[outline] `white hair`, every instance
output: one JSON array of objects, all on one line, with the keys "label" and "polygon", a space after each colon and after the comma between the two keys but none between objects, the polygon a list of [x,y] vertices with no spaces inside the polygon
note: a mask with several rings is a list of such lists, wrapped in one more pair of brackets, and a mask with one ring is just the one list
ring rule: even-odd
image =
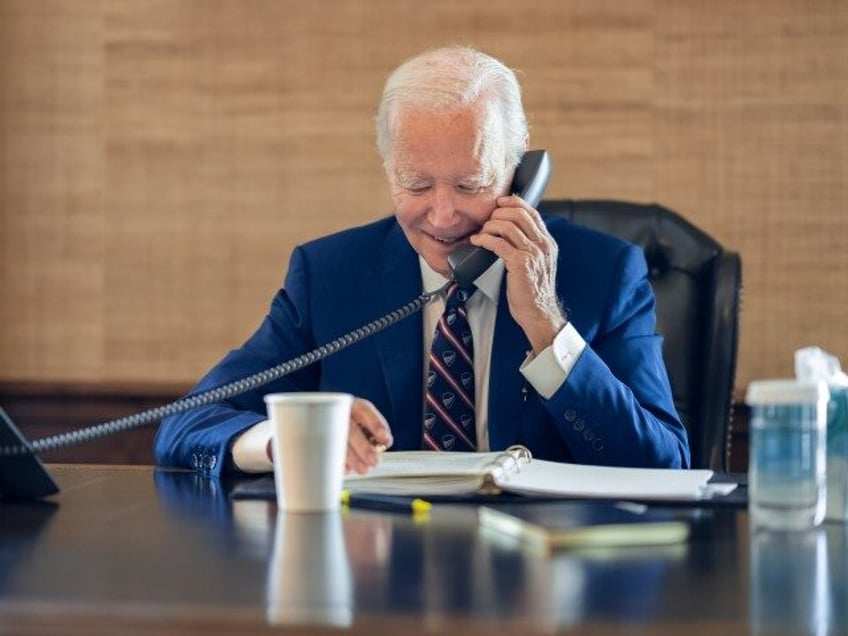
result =
[{"label": "white hair", "polygon": [[527,145],[529,137],[527,120],[522,103],[520,86],[514,72],[496,59],[472,48],[456,46],[436,49],[422,53],[406,61],[387,78],[376,117],[377,145],[385,168],[389,167],[394,149],[394,135],[399,113],[405,109],[433,112],[440,112],[475,107],[482,109],[481,133],[482,165],[493,175],[499,175],[516,168]]}]

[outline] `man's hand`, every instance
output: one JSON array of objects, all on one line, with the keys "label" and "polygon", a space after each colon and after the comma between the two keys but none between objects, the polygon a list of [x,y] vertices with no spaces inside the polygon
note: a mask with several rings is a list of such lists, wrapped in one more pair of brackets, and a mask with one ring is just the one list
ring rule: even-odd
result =
[{"label": "man's hand", "polygon": [[480,233],[470,237],[471,244],[491,250],[504,261],[507,273],[507,297],[511,314],[526,334],[536,354],[552,344],[554,338],[567,322],[556,294],[556,270],[558,246],[547,230],[538,212],[516,195],[497,198],[497,207],[481,229]]},{"label": "man's hand", "polygon": [[378,464],[382,453],[393,444],[393,438],[387,421],[371,402],[360,398],[355,398],[352,405],[346,464],[346,472],[366,473]]}]

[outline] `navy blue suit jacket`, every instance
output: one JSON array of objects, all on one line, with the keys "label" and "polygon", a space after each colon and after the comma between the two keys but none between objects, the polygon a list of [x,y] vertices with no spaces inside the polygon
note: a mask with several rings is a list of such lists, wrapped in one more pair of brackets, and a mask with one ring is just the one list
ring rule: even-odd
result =
[{"label": "navy blue suit jacket", "polygon": [[[577,226],[561,218],[544,219],[558,244],[557,288],[572,323],[588,344],[563,385],[546,401],[529,387],[519,369],[531,345],[510,314],[503,283],[496,318],[491,365],[488,412],[489,441],[492,451],[523,443],[537,458],[592,464],[656,467],[686,467],[689,463],[688,438],[675,410],[661,351],[662,339],[655,332],[654,299],[642,250],[615,238]],[[423,292],[419,261],[393,216],[305,244],[293,251],[284,287],[276,295],[264,322],[242,347],[231,352],[202,379],[192,392],[214,388],[296,357],[406,304]],[[233,438],[266,416],[263,394],[274,392],[315,390],[348,392],[371,400],[389,421],[394,439],[393,451],[422,448],[423,378],[422,317],[419,313],[324,360],[240,397],[164,419],[155,438],[155,456],[159,464],[192,467],[212,476],[223,473]]]}]

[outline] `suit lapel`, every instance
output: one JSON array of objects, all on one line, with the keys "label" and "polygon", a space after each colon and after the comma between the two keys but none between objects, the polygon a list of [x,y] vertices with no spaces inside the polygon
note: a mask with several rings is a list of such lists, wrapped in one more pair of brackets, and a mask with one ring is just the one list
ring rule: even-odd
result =
[{"label": "suit lapel", "polygon": [[522,420],[524,401],[522,397],[522,390],[526,382],[519,369],[530,346],[526,336],[510,314],[506,293],[506,278],[501,287],[494,332],[489,389],[488,420],[489,444],[491,449],[498,450],[518,442],[523,425]]},{"label": "suit lapel", "polygon": [[[421,424],[423,409],[422,399],[423,387],[423,341],[422,337],[423,323],[422,315],[419,311],[374,336],[377,352],[392,405],[392,414],[386,414],[395,440],[394,449],[420,449],[422,431]],[[378,304],[378,315],[387,314],[414,300],[422,291],[421,273],[417,255],[411,247],[399,226],[395,225],[387,237],[383,247],[375,261],[377,269],[373,274],[374,287],[372,297],[362,302]]]}]

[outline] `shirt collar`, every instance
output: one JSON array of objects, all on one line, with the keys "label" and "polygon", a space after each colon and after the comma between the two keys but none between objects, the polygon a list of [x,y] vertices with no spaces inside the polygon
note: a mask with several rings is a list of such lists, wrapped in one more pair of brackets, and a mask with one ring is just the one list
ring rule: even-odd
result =
[{"label": "shirt collar", "polygon": [[[497,302],[499,296],[501,283],[504,271],[504,263],[501,259],[497,259],[494,263],[475,280],[474,283],[478,290],[491,300]],[[430,293],[439,289],[447,283],[449,280],[431,268],[421,256],[419,256],[419,261],[422,277],[423,287],[426,292]]]}]

